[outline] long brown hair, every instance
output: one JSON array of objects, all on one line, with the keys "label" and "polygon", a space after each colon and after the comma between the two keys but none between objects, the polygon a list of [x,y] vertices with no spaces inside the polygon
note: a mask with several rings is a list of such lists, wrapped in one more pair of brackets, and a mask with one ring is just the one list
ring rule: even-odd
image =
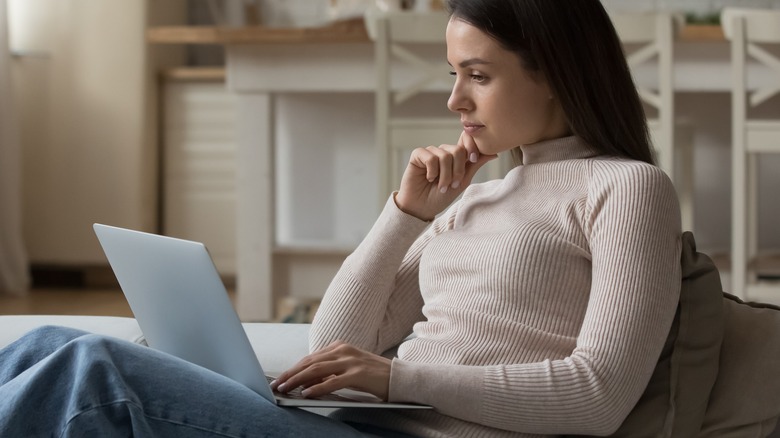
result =
[{"label": "long brown hair", "polygon": [[629,158],[654,164],[654,157],[643,107],[628,67],[620,40],[608,15],[599,0],[447,0],[447,7],[452,16],[475,26],[495,39],[505,48],[516,53],[526,69],[542,72],[563,108],[571,132],[604,154]]}]

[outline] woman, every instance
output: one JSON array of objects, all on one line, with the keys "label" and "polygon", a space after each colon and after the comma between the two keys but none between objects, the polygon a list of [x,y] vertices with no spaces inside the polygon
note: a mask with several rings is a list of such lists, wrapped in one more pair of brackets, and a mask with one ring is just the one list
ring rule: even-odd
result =
[{"label": "woman", "polygon": [[[46,404],[45,417],[57,434],[79,421],[104,432],[114,425],[141,433],[189,433],[259,436],[345,435],[418,436],[517,436],[571,434],[607,434],[617,429],[645,389],[673,320],[680,288],[680,221],[675,192],[668,178],[653,165],[644,115],[613,27],[598,0],[449,0],[452,16],[446,31],[447,57],[456,79],[447,106],[460,117],[464,129],[457,143],[414,150],[398,191],[392,195],[368,236],[347,260],[329,287],[312,327],[309,354],[272,384],[283,392],[302,385],[311,397],[345,387],[365,390],[385,400],[429,403],[435,411],[342,410],[331,419],[273,406],[231,382],[143,348],[55,329],[40,330],[2,353],[4,375],[0,395],[14,394],[0,421],[0,431],[23,406],[46,402],[44,388],[54,385],[57,401],[74,399],[69,416]],[[512,151],[519,165],[502,180],[470,185],[476,170],[500,153]],[[412,331],[416,337],[401,344],[395,360],[377,354],[401,342]],[[45,347],[23,348],[34,341]],[[94,408],[109,406],[109,414]]]}]

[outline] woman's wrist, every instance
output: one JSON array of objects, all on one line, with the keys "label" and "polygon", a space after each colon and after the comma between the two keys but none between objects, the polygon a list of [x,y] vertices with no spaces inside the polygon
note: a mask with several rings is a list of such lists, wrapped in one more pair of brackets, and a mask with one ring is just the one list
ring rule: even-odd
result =
[{"label": "woman's wrist", "polygon": [[392,195],[393,201],[396,207],[403,213],[416,218],[422,221],[431,222],[434,218],[426,218],[422,217],[411,210],[404,206],[402,202],[399,202],[398,197],[399,191],[394,191]]}]

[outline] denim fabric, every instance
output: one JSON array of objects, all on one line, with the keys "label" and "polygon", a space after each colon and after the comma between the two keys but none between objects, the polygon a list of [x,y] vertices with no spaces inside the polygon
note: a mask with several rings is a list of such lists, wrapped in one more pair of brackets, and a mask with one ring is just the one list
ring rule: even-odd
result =
[{"label": "denim fabric", "polygon": [[[278,407],[237,382],[205,369],[149,348],[112,338],[61,327],[42,327],[27,334],[0,352],[0,437],[129,437],[322,437],[326,436],[353,437],[382,436],[382,429],[364,433],[344,423],[299,409]],[[387,436],[398,436],[388,431]]]}]

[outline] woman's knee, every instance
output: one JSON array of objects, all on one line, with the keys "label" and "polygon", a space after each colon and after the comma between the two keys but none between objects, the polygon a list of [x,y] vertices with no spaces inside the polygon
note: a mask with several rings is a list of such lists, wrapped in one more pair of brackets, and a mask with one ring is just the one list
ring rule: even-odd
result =
[{"label": "woman's knee", "polygon": [[88,334],[88,332],[70,327],[51,325],[44,325],[31,330],[24,335],[20,339],[31,343],[41,348],[47,345],[61,346],[75,339]]},{"label": "woman's knee", "polygon": [[70,328],[55,326],[40,326],[28,332],[12,343],[0,350],[0,359],[2,383],[14,377],[20,372],[46,358],[77,338],[84,336],[86,332]]},{"label": "woman's knee", "polygon": [[77,367],[110,366],[115,366],[122,363],[127,359],[145,355],[147,348],[130,342],[109,336],[87,333],[74,339],[63,348],[65,354]]}]

